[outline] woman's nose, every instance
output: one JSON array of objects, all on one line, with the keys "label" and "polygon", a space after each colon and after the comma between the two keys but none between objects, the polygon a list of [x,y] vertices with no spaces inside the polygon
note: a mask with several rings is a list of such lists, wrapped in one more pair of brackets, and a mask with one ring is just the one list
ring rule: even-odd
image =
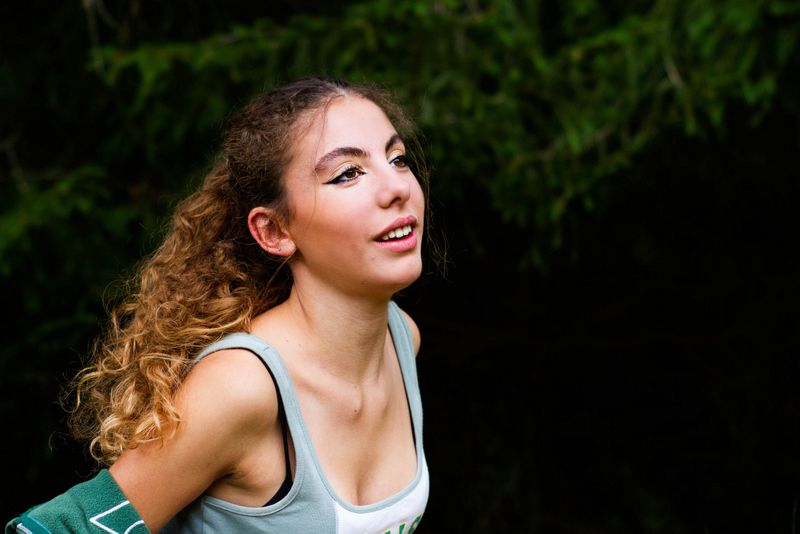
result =
[{"label": "woman's nose", "polygon": [[382,207],[389,207],[396,203],[405,203],[410,198],[411,190],[411,180],[416,179],[409,169],[400,171],[396,168],[387,164],[387,167],[381,169],[379,173],[380,175],[378,195],[379,203]]}]

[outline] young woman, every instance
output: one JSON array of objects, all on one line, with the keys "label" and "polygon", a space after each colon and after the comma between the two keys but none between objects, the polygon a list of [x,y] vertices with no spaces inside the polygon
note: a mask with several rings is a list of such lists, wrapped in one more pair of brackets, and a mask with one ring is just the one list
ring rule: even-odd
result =
[{"label": "young woman", "polygon": [[426,208],[427,179],[419,161],[408,152],[417,148],[408,119],[382,91],[334,80],[316,78],[297,81],[256,98],[232,119],[225,138],[222,159],[198,190],[178,207],[165,242],[143,266],[134,296],[113,313],[109,332],[95,350],[94,363],[76,379],[77,404],[70,421],[77,436],[89,439],[92,454],[108,470],[9,523],[6,532],[250,532],[411,533],[420,521],[428,498],[428,473],[422,446],[422,414],[414,360],[420,341],[415,324],[390,298],[418,278],[422,270],[421,248]]}]

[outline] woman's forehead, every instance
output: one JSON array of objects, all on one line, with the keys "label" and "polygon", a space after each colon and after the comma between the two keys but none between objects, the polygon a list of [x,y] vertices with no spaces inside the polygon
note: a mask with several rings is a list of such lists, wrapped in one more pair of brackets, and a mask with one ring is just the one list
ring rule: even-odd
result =
[{"label": "woman's forehead", "polygon": [[313,148],[316,156],[320,156],[331,150],[344,146],[352,146],[372,150],[376,147],[383,147],[387,140],[396,133],[394,127],[382,109],[372,101],[362,97],[348,95],[332,99],[328,106],[314,118],[306,139]]}]

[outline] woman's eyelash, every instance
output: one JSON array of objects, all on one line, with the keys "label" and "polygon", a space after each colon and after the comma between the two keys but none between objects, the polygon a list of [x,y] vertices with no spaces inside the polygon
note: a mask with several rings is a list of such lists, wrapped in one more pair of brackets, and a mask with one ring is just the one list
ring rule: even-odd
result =
[{"label": "woman's eyelash", "polygon": [[325,183],[328,184],[345,183],[356,179],[365,173],[355,165],[351,165],[346,168],[340,173],[332,179]]},{"label": "woman's eyelash", "polygon": [[[350,165],[333,178],[325,183],[328,184],[333,184],[346,183],[356,179],[366,173],[356,165]],[[399,154],[390,160],[390,163],[396,167],[401,168],[409,168],[409,158],[404,154]]]}]

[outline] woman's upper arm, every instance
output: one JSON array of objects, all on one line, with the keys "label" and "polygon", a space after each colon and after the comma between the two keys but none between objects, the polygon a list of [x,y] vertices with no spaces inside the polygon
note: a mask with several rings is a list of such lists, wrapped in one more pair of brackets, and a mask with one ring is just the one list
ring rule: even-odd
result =
[{"label": "woman's upper arm", "polygon": [[164,440],[145,443],[124,452],[108,470],[151,531],[157,532],[178,512],[205,491],[212,483],[235,470],[250,444],[277,426],[277,400],[274,385],[259,359],[247,351],[235,349],[218,352],[207,357],[197,364],[180,387],[176,396],[176,405],[181,415],[181,421],[174,435]]},{"label": "woman's upper arm", "polygon": [[411,332],[415,355],[419,352],[421,341],[421,335],[418,327],[413,319],[404,310],[400,309],[400,310],[408,325]]}]

